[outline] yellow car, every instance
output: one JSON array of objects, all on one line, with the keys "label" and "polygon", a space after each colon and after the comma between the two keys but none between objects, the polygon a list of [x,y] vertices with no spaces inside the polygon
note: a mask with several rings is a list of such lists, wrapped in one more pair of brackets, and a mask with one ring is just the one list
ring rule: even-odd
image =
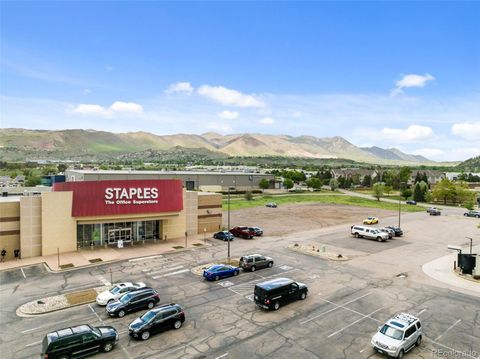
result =
[{"label": "yellow car", "polygon": [[377,217],[369,217],[363,220],[363,224],[371,225],[372,224],[377,224],[379,221]]}]

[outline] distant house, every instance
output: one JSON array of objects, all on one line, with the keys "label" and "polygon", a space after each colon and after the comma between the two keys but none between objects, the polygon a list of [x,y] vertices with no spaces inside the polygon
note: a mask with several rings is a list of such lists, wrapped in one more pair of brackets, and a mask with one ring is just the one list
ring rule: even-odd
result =
[{"label": "distant house", "polygon": [[421,177],[424,173],[427,175],[428,183],[433,185],[437,183],[441,180],[445,178],[445,173],[441,171],[435,170],[413,170],[409,182],[409,184],[413,184],[418,173],[419,173]]},{"label": "distant house", "polygon": [[373,181],[379,174],[377,170],[373,170],[356,168],[345,168],[343,169],[333,169],[331,170],[332,178],[338,179],[339,177],[350,178],[351,178],[358,175],[359,177],[360,182],[362,182],[365,176],[370,175]]},{"label": "distant house", "polygon": [[480,176],[480,173],[464,172],[445,172],[445,177],[449,179],[450,180],[456,181],[462,173],[464,173],[468,175],[476,176]]}]

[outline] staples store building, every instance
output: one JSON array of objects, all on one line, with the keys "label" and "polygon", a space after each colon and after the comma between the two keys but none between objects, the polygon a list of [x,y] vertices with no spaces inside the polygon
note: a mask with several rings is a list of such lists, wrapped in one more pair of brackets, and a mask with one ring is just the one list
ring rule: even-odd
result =
[{"label": "staples store building", "polygon": [[24,258],[42,255],[57,254],[57,247],[61,253],[73,251],[83,247],[114,245],[120,240],[124,243],[144,241],[165,240],[201,233],[217,231],[221,226],[222,213],[221,209],[222,199],[221,194],[186,191],[182,186],[182,180],[116,180],[55,183],[52,192],[43,193],[39,196],[28,196],[20,197],[18,202],[19,224],[18,238],[9,237],[8,249],[19,248]]}]

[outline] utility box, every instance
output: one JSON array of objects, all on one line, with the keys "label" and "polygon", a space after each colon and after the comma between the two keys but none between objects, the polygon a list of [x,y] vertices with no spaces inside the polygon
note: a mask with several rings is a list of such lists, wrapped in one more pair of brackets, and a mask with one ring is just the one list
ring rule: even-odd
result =
[{"label": "utility box", "polygon": [[461,270],[462,274],[472,274],[475,267],[476,268],[477,266],[476,262],[477,264],[476,258],[477,260],[477,255],[475,254],[470,254],[458,253],[458,266]]}]

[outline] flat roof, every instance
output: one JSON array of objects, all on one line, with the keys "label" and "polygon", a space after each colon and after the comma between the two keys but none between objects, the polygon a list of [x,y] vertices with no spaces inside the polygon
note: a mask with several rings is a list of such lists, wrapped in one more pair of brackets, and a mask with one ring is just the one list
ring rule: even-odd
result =
[{"label": "flat roof", "polygon": [[67,170],[66,172],[72,173],[87,174],[103,174],[107,175],[124,174],[143,174],[166,175],[237,175],[248,176],[252,175],[263,176],[275,176],[272,174],[259,173],[251,172],[226,172],[204,171],[160,171],[138,170]]},{"label": "flat roof", "polygon": [[0,202],[19,202],[21,197],[22,196],[11,196],[7,197],[0,197]]}]

